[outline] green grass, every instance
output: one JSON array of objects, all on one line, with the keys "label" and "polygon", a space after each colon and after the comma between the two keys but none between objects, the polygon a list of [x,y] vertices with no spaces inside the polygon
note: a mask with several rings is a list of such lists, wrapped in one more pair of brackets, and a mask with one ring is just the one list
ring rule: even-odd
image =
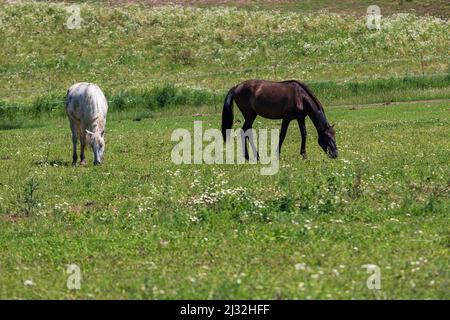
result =
[{"label": "green grass", "polygon": [[[449,21],[423,15],[429,10],[448,20],[448,3],[441,1],[405,1],[402,7],[395,1],[378,1],[384,15],[381,32],[367,30],[363,16],[367,2],[321,0],[269,5],[261,1],[237,8],[205,5],[200,8],[134,6],[114,8],[100,3],[82,4],[82,29],[69,31],[65,26],[68,15],[63,4],[36,3],[0,4],[0,199],[0,298],[131,298],[164,299],[172,298],[363,299],[449,299],[448,284],[450,173],[448,137],[450,132]],[[299,156],[299,129],[292,123],[283,148],[280,172],[274,176],[259,176],[261,165],[174,165],[171,161],[171,133],[178,128],[192,129],[194,120],[202,120],[204,128],[219,128],[224,93],[232,86],[248,78],[305,80],[324,104],[330,121],[336,125],[340,157],[333,162],[320,151],[315,130],[308,119],[308,161]],[[92,151],[88,152],[88,167],[72,167],[69,123],[64,115],[63,99],[69,85],[79,81],[98,82],[110,102],[105,163],[99,167],[92,166]],[[365,264],[377,264],[382,272],[382,291],[367,290]],[[66,264],[80,265],[82,274],[81,291],[67,290]],[[280,122],[257,118],[255,128],[279,128]],[[379,103],[419,100],[431,100],[406,104],[383,106]],[[390,15],[395,12],[409,12],[414,7],[418,14]],[[236,127],[242,125],[242,117],[236,112]]]},{"label": "green grass", "polygon": [[[170,161],[172,131],[177,128],[193,128],[193,120],[202,120],[205,128],[219,126],[221,116],[210,107],[172,108],[136,122],[120,113],[112,114],[107,125],[106,163],[96,168],[92,164],[92,151],[88,153],[87,167],[70,167],[71,155],[70,132],[66,118],[54,117],[37,121],[35,127],[0,131],[0,241],[3,245],[0,254],[0,285],[2,298],[145,298],[156,299],[179,298],[246,298],[289,299],[304,298],[371,299],[376,298],[399,299],[427,298],[448,299],[449,213],[450,208],[448,139],[450,127],[448,102],[429,104],[424,103],[382,107],[335,107],[327,109],[327,116],[336,126],[340,157],[336,160],[328,159],[319,149],[315,131],[308,119],[308,160],[302,161],[299,155],[299,135],[297,126],[291,125],[283,150],[280,172],[274,176],[259,176],[260,165],[175,165]],[[366,288],[367,273],[362,264],[377,264],[382,272],[382,291],[375,292]],[[82,274],[81,291],[69,291],[66,287],[66,264],[79,264]],[[255,128],[279,128],[279,121],[256,119]],[[295,264],[305,263],[305,270],[296,270]],[[33,280],[34,286],[24,286],[25,280]]]},{"label": "green grass", "polygon": [[[403,101],[428,100],[436,100],[449,98],[450,74],[431,77],[406,77],[402,79],[391,78],[360,82],[349,82],[341,84],[332,81],[328,82],[312,82],[308,83],[315,93],[325,105],[357,104],[361,105],[373,103],[387,103]],[[109,102],[110,112],[121,115],[124,119],[133,116],[135,120],[149,117],[156,112],[178,106],[197,106],[208,105],[217,111],[221,109],[224,97],[227,92],[180,88],[167,84],[147,89],[133,89],[121,92],[113,95],[106,92]],[[32,103],[17,103],[6,101],[0,101],[0,129],[11,129],[33,125],[35,118],[45,118],[64,115],[64,96],[57,93],[49,93],[36,98]]]}]

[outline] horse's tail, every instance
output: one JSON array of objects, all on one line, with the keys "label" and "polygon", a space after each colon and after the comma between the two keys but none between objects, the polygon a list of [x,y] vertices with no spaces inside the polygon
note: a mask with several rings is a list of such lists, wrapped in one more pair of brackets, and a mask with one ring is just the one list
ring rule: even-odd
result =
[{"label": "horse's tail", "polygon": [[324,109],[322,105],[318,99],[308,86],[304,83],[300,81],[296,81],[306,92],[311,98],[318,107],[319,107],[320,111],[324,112]]},{"label": "horse's tail", "polygon": [[227,134],[227,129],[231,129],[232,128],[233,120],[233,108],[234,91],[235,87],[234,87],[229,90],[229,91],[225,99],[223,108],[222,117],[222,126],[221,128],[224,141],[226,141],[229,134]]}]

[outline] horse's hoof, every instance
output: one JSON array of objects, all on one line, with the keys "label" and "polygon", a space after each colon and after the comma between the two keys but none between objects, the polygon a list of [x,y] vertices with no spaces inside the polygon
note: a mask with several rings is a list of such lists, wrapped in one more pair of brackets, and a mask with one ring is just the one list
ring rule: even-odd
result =
[{"label": "horse's hoof", "polygon": [[81,167],[82,166],[85,166],[86,165],[86,161],[84,160],[80,162]]},{"label": "horse's hoof", "polygon": [[302,158],[303,160],[307,160],[307,155],[306,154],[302,154]]}]

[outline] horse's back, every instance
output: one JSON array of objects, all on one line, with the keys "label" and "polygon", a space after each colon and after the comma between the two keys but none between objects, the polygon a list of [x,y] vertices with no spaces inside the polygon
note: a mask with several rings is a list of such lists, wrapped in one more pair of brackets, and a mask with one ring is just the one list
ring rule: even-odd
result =
[{"label": "horse's back", "polygon": [[101,116],[106,117],[108,106],[106,98],[100,88],[95,84],[84,82],[73,84],[68,90],[66,100],[66,110],[69,116],[70,117],[74,117],[82,121],[88,121],[96,117]]},{"label": "horse's back", "polygon": [[298,112],[295,108],[295,102],[296,89],[294,85],[288,82],[278,82],[263,80],[252,79],[243,82],[235,87],[235,99],[241,111],[251,109],[258,114],[264,117],[275,119],[283,118],[288,114]]}]

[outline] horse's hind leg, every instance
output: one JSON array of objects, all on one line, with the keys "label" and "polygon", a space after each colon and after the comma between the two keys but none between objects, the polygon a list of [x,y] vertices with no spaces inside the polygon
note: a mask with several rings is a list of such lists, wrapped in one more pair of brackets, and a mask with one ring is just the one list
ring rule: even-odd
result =
[{"label": "horse's hind leg", "polygon": [[305,118],[301,119],[299,119],[301,118],[297,119],[300,130],[301,136],[301,147],[300,154],[302,155],[303,159],[307,159],[306,150],[306,143],[307,133],[305,123]]},{"label": "horse's hind leg", "polygon": [[247,120],[245,120],[242,129],[242,134],[241,138],[242,144],[244,151],[244,156],[246,160],[249,160],[248,145],[247,147],[248,134],[249,134],[248,130],[251,129],[251,126]]},{"label": "horse's hind leg", "polygon": [[249,160],[249,156],[247,144],[247,141],[249,141],[251,148],[252,146],[253,153],[257,155],[256,156],[257,160],[259,160],[259,154],[257,151],[255,144],[254,144],[252,131],[247,131],[253,128],[252,127],[252,126],[257,114],[253,112],[248,114],[244,114],[244,120],[245,118],[244,124],[242,128],[243,131],[242,136],[242,142],[244,150],[244,155],[246,160]]},{"label": "horse's hind leg", "polygon": [[80,129],[80,142],[81,146],[80,159],[80,165],[85,165],[86,163],[85,156],[86,138],[86,131]]},{"label": "horse's hind leg", "polygon": [[280,156],[281,152],[281,147],[284,140],[285,139],[288,127],[291,120],[287,118],[284,118],[282,122],[280,134],[279,139],[278,152],[278,156]]}]

